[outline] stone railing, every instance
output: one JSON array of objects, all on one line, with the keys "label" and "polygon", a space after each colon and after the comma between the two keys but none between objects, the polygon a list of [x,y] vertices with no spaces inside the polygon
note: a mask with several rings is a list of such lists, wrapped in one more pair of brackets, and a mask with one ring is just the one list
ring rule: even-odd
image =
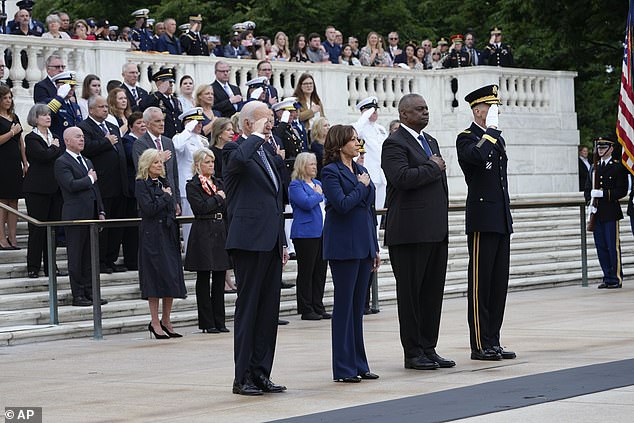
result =
[{"label": "stone railing", "polygon": [[[374,68],[324,64],[273,62],[273,83],[282,97],[292,95],[296,80],[306,71],[313,76],[319,94],[324,104],[325,115],[332,123],[353,123],[359,116],[354,106],[363,98],[373,94],[379,98],[381,122],[385,124],[398,117],[397,106],[401,97],[408,93],[419,93],[425,97],[430,111],[430,122],[426,130],[439,140],[443,154],[448,163],[448,175],[452,194],[463,195],[465,190],[462,174],[457,164],[454,145],[456,134],[470,125],[471,115],[469,106],[463,99],[466,94],[484,85],[495,83],[499,85],[502,103],[500,121],[508,145],[510,160],[510,189],[511,193],[575,191],[577,184],[576,146],[579,142],[574,105],[574,72],[569,72],[490,67],[486,66],[434,71],[414,71],[397,68]],[[4,74],[13,81],[17,112],[23,118],[32,104],[32,86],[46,76],[44,59],[55,51],[66,61],[68,70],[74,70],[80,83],[90,72],[99,75],[103,86],[110,80],[121,80],[121,67],[128,62],[138,63],[141,73],[140,85],[147,89],[153,89],[148,77],[148,69],[157,69],[161,66],[173,66],[178,77],[188,74],[192,76],[197,84],[213,82],[215,58],[129,52],[129,44],[112,42],[46,40],[38,38],[0,35],[0,48],[11,50],[14,64]],[[232,66],[230,80],[246,93],[246,81],[256,75],[257,60],[227,60]]]}]

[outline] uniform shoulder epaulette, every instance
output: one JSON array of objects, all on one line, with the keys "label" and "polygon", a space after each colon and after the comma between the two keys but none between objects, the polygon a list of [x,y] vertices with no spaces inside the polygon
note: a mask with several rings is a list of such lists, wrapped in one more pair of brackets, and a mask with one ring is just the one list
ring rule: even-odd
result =
[{"label": "uniform shoulder epaulette", "polygon": [[195,37],[190,34],[192,33],[187,32],[185,35],[193,41],[197,39]]}]

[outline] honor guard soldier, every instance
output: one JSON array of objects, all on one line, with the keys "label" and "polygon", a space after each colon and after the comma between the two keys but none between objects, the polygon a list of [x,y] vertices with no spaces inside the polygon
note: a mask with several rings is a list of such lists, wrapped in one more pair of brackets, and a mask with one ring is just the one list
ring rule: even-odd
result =
[{"label": "honor guard soldier", "polygon": [[149,13],[149,9],[140,9],[133,12],[131,15],[135,17],[135,25],[130,34],[133,48],[142,51],[149,51],[153,50],[153,36],[151,31],[147,27],[147,20]]},{"label": "honor guard soldier", "polygon": [[164,68],[155,73],[151,78],[155,83],[157,90],[152,93],[142,100],[140,104],[141,111],[151,106],[159,107],[164,114],[165,120],[165,126],[163,135],[172,139],[176,133],[182,132],[183,128],[182,123],[178,117],[183,112],[179,100],[173,96],[174,78],[174,72],[172,68]]},{"label": "honor guard soldier", "polygon": [[207,44],[201,37],[200,32],[202,25],[202,16],[199,14],[195,15],[189,16],[189,29],[180,37],[180,41],[183,53],[187,55],[200,56],[209,56],[209,52]]},{"label": "honor guard soldier", "polygon": [[463,48],[464,43],[464,39],[462,35],[457,34],[450,37],[450,39],[452,42],[452,47],[446,60],[444,61],[443,66],[446,68],[466,67],[472,65],[472,61],[471,54],[467,50]]},{"label": "honor guard soldier", "polygon": [[510,236],[513,230],[508,189],[506,144],[498,127],[498,107],[500,103],[497,85],[488,85],[470,93],[465,98],[472,110],[474,120],[470,127],[459,134],[456,141],[459,164],[464,174],[468,190],[466,204],[466,232],[468,236],[469,263],[468,270],[468,321],[470,332],[471,360],[495,360],[516,358],[515,352],[502,349],[500,342],[500,331],[503,319],[509,278]]},{"label": "honor guard soldier", "polygon": [[63,139],[63,135],[65,130],[70,127],[75,126],[82,121],[82,117],[80,109],[76,101],[75,93],[74,89],[77,83],[73,72],[65,71],[52,77],[52,81],[55,83],[57,91],[55,96],[46,104],[51,111],[51,132],[60,139]]},{"label": "honor guard soldier", "polygon": [[269,105],[269,99],[268,95],[269,93],[268,86],[269,82],[268,78],[264,76],[260,76],[252,79],[246,82],[247,90],[247,101],[259,100]]},{"label": "honor guard soldier", "polygon": [[295,159],[300,152],[307,151],[298,132],[291,124],[298,114],[299,105],[295,97],[288,97],[282,101],[273,105],[272,108],[275,114],[277,124],[273,127],[273,134],[280,138],[283,144],[285,152],[285,161],[289,174],[293,171]]},{"label": "honor guard soldier", "polygon": [[514,62],[510,46],[508,44],[502,43],[502,33],[501,28],[495,27],[490,30],[491,37],[488,44],[482,53],[481,58],[482,59],[481,64],[493,66],[498,66],[509,67],[514,66]]},{"label": "honor guard soldier", "polygon": [[591,213],[594,213],[595,224],[593,232],[598,258],[604,275],[601,283],[597,288],[602,289],[621,288],[623,276],[621,254],[619,228],[619,220],[623,219],[623,215],[619,200],[627,194],[628,186],[627,173],[620,161],[613,159],[612,154],[614,150],[614,141],[607,137],[600,137],[595,140],[596,146],[595,154],[598,158],[596,166],[591,167],[589,177],[586,182],[584,194],[586,201],[590,203]]}]

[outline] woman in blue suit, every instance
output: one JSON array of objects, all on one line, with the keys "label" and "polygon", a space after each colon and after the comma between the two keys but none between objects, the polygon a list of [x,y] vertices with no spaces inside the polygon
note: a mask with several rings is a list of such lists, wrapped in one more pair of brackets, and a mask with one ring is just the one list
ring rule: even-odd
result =
[{"label": "woman in blue suit", "polygon": [[296,283],[297,302],[298,312],[303,320],[319,320],[332,318],[326,311],[323,304],[323,298],[327,266],[327,262],[323,260],[322,239],[323,220],[321,206],[324,198],[320,181],[314,179],[317,174],[317,162],[315,154],[304,152],[297,155],[295,159],[292,180],[289,186],[289,200],[293,210],[293,218],[290,236],[295,247],[298,268]]},{"label": "woman in blue suit", "polygon": [[324,239],[324,259],[329,260],[334,286],[334,304],[332,321],[333,371],[334,380],[338,382],[354,383],[364,379],[378,379],[377,375],[370,372],[365,352],[363,337],[363,312],[370,273],[377,270],[380,263],[379,250],[376,232],[376,218],[374,208],[375,188],[365,168],[352,160],[359,155],[360,141],[354,128],[348,125],[335,125],[329,130],[324,147],[324,166],[322,170],[322,179],[323,189],[326,199],[326,214],[323,233]]}]

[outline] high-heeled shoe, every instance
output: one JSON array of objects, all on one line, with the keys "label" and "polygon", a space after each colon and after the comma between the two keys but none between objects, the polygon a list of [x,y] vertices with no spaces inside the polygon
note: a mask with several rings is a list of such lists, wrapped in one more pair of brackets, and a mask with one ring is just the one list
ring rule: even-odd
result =
[{"label": "high-heeled shoe", "polygon": [[148,326],[148,330],[150,333],[150,338],[152,337],[152,333],[156,339],[169,339],[170,337],[170,336],[166,334],[164,335],[157,334],[153,327],[151,323],[149,323]]},{"label": "high-heeled shoe", "polygon": [[21,250],[21,247],[17,247],[17,241],[16,244],[14,244],[10,241],[8,237],[6,239],[9,244],[10,247],[7,249],[16,250]]},{"label": "high-heeled shoe", "polygon": [[184,336],[178,333],[169,331],[168,328],[161,323],[160,323],[162,330],[171,338],[179,338]]}]

